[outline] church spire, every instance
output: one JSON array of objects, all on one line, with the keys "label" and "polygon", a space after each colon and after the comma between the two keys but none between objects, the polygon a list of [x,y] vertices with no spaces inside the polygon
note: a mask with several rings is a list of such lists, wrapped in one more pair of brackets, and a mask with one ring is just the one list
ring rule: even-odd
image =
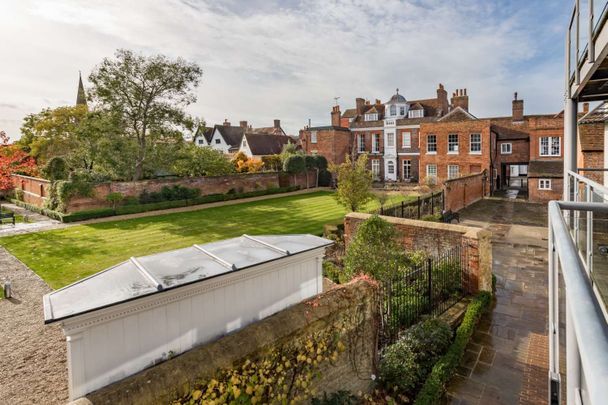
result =
[{"label": "church spire", "polygon": [[80,71],[79,74],[79,80],[77,96],[76,105],[87,105],[85,92],[82,80],[81,73]]}]

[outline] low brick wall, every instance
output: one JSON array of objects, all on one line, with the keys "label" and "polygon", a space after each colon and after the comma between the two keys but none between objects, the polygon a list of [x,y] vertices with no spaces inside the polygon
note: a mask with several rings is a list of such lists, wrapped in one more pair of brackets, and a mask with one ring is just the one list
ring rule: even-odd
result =
[{"label": "low brick wall", "polygon": [[15,190],[21,190],[23,193],[23,202],[34,205],[39,207],[43,207],[49,194],[51,185],[50,181],[44,179],[21,175],[11,175]]},{"label": "low brick wall", "polygon": [[490,190],[487,184],[487,177],[485,171],[484,172],[472,174],[457,178],[444,181],[445,205],[445,209],[456,212],[478,201],[489,194]]},{"label": "low brick wall", "polygon": [[[467,274],[465,278],[467,292],[474,294],[480,291],[491,291],[492,257],[491,232],[483,229],[458,225],[381,216],[385,220],[395,225],[400,235],[401,242],[406,249],[411,251],[422,250],[434,256],[460,245],[464,248],[463,258],[466,262]],[[345,241],[347,245],[356,232],[360,223],[371,217],[371,214],[351,213],[345,217]]]},{"label": "low brick wall", "polygon": [[315,187],[316,183],[316,172],[311,170],[305,173],[300,173],[294,176],[284,173],[280,173],[279,178],[279,183],[281,187],[298,186],[302,189],[311,188]]},{"label": "low brick wall", "polygon": [[374,371],[378,320],[377,306],[375,298],[375,287],[367,281],[360,280],[341,286],[335,287],[309,301],[296,305],[207,345],[201,346],[172,359],[92,393],[76,402],[80,404],[88,403],[99,404],[145,404],[168,403],[178,395],[184,395],[190,390],[193,384],[213,378],[219,369],[229,369],[248,358],[253,359],[289,341],[307,336],[330,327],[337,318],[356,320],[348,323],[344,340],[346,348],[334,364],[323,364],[319,369],[320,377],[313,382],[312,388],[319,393],[346,390],[356,393],[360,391],[367,392],[371,386],[371,376]]}]

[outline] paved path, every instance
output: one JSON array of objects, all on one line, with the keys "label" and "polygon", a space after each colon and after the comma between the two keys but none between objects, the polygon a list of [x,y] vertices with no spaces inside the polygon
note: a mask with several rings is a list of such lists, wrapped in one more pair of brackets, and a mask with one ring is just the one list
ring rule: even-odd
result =
[{"label": "paved path", "polygon": [[448,387],[448,394],[445,402],[453,404],[547,404],[548,341],[547,336],[547,277],[546,206],[512,201],[484,200],[460,212],[464,224],[485,227],[493,232],[493,270],[497,277],[496,299],[490,313],[484,316],[475,332],[456,375]]},{"label": "paved path", "polygon": [[43,322],[42,295],[51,290],[38,276],[0,246],[0,281],[11,280],[15,298],[0,299],[0,404],[51,404],[64,403],[68,400],[66,348],[64,335],[57,325],[45,326]]},{"label": "paved path", "polygon": [[[163,215],[184,212],[196,211],[205,209],[239,204],[297,195],[323,191],[330,191],[333,189],[326,187],[320,187],[290,192],[238,199],[183,207],[159,210],[123,215],[99,218],[71,223],[62,223],[43,216],[46,220],[29,227],[24,224],[18,224],[14,229],[11,224],[9,228],[0,228],[0,237],[55,229],[60,229],[72,226],[108,222]],[[8,204],[4,204],[8,209]]]}]

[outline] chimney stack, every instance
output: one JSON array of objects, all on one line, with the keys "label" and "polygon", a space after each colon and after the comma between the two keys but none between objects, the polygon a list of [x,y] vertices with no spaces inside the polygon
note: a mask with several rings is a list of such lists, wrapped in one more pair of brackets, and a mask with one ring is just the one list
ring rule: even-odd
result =
[{"label": "chimney stack", "polygon": [[337,105],[332,107],[331,118],[331,125],[339,127],[340,126],[341,116],[340,107]]},{"label": "chimney stack", "polygon": [[518,94],[516,91],[514,94],[514,99],[512,102],[512,121],[515,122],[523,122],[524,120],[524,100],[518,99]]},{"label": "chimney stack", "polygon": [[226,118],[223,124],[225,126],[230,127],[231,125],[231,124]]},{"label": "chimney stack", "polygon": [[274,127],[275,129],[279,129],[280,127],[280,119],[274,119]]},{"label": "chimney stack", "polygon": [[244,121],[240,121],[239,126],[242,128],[246,128],[248,127],[248,123],[245,119]]},{"label": "chimney stack", "polygon": [[[452,98],[451,99],[451,104],[452,108],[460,107],[466,111],[468,111],[469,107],[469,100],[466,89],[457,89],[453,94]],[[441,87],[438,91],[438,96],[439,94],[440,89],[441,91]]]},{"label": "chimney stack", "polygon": [[443,85],[443,84],[440,83],[437,90],[437,101],[438,99],[440,106],[441,104],[441,115],[447,114],[449,109],[448,94]]},{"label": "chimney stack", "polygon": [[364,108],[365,104],[365,100],[362,98],[356,98],[356,111],[358,115],[364,114],[363,113]]},{"label": "chimney stack", "polygon": [[587,114],[589,111],[589,102],[584,102],[583,105],[583,111],[581,111],[585,114]]}]

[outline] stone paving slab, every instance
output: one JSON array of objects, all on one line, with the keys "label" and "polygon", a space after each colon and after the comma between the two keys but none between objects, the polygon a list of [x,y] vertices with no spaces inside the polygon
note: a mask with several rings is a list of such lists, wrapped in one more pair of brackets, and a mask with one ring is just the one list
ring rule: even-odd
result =
[{"label": "stone paving slab", "polygon": [[500,200],[484,200],[467,208],[460,213],[464,223],[489,229],[493,232],[493,271],[497,278],[497,288],[491,310],[481,319],[454,378],[449,385],[444,403],[455,404],[547,404],[547,388],[548,357],[547,338],[547,285],[546,208],[542,205]]}]

